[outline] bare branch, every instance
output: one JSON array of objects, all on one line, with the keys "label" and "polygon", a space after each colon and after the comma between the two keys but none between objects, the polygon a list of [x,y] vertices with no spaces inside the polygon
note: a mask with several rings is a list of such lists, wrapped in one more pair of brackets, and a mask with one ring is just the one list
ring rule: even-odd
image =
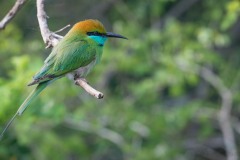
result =
[{"label": "bare branch", "polygon": [[46,48],[49,48],[55,46],[59,41],[59,37],[54,34],[49,30],[47,22],[47,18],[48,18],[46,13],[44,9],[44,0],[37,0],[37,16],[40,29],[42,37],[44,42],[47,46]]},{"label": "bare branch", "polygon": [[81,131],[94,134],[115,144],[120,147],[123,147],[125,145],[125,141],[123,137],[118,133],[114,131],[103,127],[97,128],[96,128],[90,123],[86,121],[80,120],[82,121],[76,122],[71,118],[66,118],[64,122],[66,127],[80,131]]},{"label": "bare branch", "polygon": [[[56,46],[60,39],[64,38],[56,33],[61,31],[65,29],[71,25],[68,25],[61,29],[55,32],[51,32],[48,27],[47,20],[47,15],[44,9],[44,0],[37,0],[37,16],[41,33],[43,40],[47,46],[46,48],[52,47]],[[104,97],[103,93],[100,92],[95,89],[89,85],[85,79],[81,78],[76,78],[78,79],[73,79],[75,80],[75,84],[82,87],[83,89],[91,95],[99,99],[103,98]]]},{"label": "bare branch", "polygon": [[197,65],[195,69],[191,67],[191,70],[188,69],[189,67],[179,64],[179,67],[183,70],[192,73],[197,74],[210,84],[210,85],[216,89],[222,100],[221,108],[219,112],[218,118],[221,130],[222,130],[224,143],[225,145],[227,156],[227,160],[238,160],[237,148],[234,134],[233,130],[233,126],[231,124],[231,119],[232,99],[232,93],[230,89],[224,85],[223,81],[209,69],[205,67],[198,66]]},{"label": "bare branch", "polygon": [[219,77],[215,75],[212,71],[204,67],[203,66],[200,75],[207,81],[217,90],[221,97],[222,101],[221,110],[220,108],[218,119],[219,119],[219,123],[222,131],[225,145],[227,154],[227,159],[230,160],[238,160],[237,149],[235,142],[235,139],[233,129],[231,123],[231,112],[230,114],[232,107],[232,94],[230,90],[225,86]]},{"label": "bare branch", "polygon": [[75,84],[79,86],[80,86],[91,95],[99,99],[102,99],[104,97],[103,93],[100,92],[96,90],[89,85],[85,79],[79,78],[75,80]]},{"label": "bare branch", "polygon": [[17,13],[22,7],[25,3],[27,1],[25,0],[16,0],[15,4],[14,5],[11,9],[0,22],[0,30],[5,28],[8,23],[14,18]]}]

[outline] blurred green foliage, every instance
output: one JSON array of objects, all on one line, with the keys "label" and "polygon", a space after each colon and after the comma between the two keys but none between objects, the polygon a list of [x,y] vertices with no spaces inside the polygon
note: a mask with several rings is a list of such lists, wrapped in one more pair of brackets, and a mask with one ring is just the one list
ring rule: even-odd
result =
[{"label": "blurred green foliage", "polygon": [[[67,78],[59,80],[47,88],[30,106],[25,113],[14,122],[3,139],[0,143],[0,159],[29,159],[43,160],[47,159],[56,160],[64,159],[121,160],[219,160],[219,156],[225,158],[225,150],[221,131],[217,119],[217,115],[221,105],[221,97],[211,84],[203,79],[199,72],[199,68],[204,67],[212,71],[233,94],[233,112],[232,119],[239,119],[240,85],[240,62],[239,47],[240,31],[239,22],[240,4],[238,0],[201,1],[181,0],[129,1],[123,0],[93,1],[73,1],[73,0],[46,1],[46,10],[50,18],[48,20],[52,31],[57,30],[67,24],[73,24],[80,20],[88,18],[97,18],[105,24],[107,29],[128,37],[129,41],[119,40],[109,40],[105,46],[102,61],[87,78],[91,85],[103,92],[105,96],[103,100],[98,100],[89,95]],[[25,86],[42,65],[50,50],[45,50],[40,34],[36,18],[35,1],[30,0],[10,24],[0,32],[0,123],[2,129],[6,123],[33,88]],[[3,17],[14,2],[15,1],[0,1],[0,17]],[[239,148],[239,136],[236,136],[236,143]],[[236,129],[234,134],[239,135]],[[187,5],[190,1],[192,5]]]}]

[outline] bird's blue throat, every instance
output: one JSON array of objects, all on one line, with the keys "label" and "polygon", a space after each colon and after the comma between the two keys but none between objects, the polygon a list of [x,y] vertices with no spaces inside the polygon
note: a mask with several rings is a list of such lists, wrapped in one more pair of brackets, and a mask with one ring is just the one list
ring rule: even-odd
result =
[{"label": "bird's blue throat", "polygon": [[108,38],[104,36],[100,36],[92,35],[90,36],[88,36],[101,46],[103,46],[105,42],[107,39]]}]

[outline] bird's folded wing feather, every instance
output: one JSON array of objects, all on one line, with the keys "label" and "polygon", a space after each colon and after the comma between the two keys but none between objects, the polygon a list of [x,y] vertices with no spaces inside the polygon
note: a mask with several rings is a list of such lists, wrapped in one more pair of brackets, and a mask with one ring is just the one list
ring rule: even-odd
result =
[{"label": "bird's folded wing feather", "polygon": [[44,65],[40,71],[32,78],[35,80],[28,85],[31,85],[39,83],[50,80],[54,78],[62,76],[81,67],[83,67],[87,65],[92,62],[95,58],[96,54],[96,50],[89,45],[86,41],[80,40],[82,41],[69,42],[61,41],[52,51],[48,58],[44,61]]}]

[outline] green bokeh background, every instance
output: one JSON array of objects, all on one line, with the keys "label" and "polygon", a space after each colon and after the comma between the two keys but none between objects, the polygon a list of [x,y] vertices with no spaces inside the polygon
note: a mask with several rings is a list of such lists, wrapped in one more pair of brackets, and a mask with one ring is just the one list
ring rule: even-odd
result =
[{"label": "green bokeh background", "polygon": [[[7,160],[168,160],[226,160],[226,149],[220,123],[218,117],[224,97],[216,84],[222,84],[232,97],[231,102],[230,122],[235,138],[236,147],[240,150],[239,137],[239,120],[240,112],[239,108],[240,96],[240,55],[239,48],[240,32],[240,2],[236,0],[148,0],[90,0],[86,1],[64,0],[50,0],[45,2],[49,26],[53,32],[68,24],[72,25],[78,21],[90,18],[99,19],[109,31],[121,34],[129,38],[129,40],[111,39],[106,44],[101,63],[94,68],[87,78],[92,86],[104,93],[104,99],[98,100],[88,94],[66,77],[57,81],[46,89],[30,106],[24,114],[16,119],[0,143],[0,160]],[[36,4],[35,0],[29,0],[15,18],[5,29],[0,31],[0,128],[2,129],[34,87],[26,87],[27,83],[31,81],[32,76],[39,70],[51,50],[46,49],[41,37],[36,16]],[[10,0],[0,0],[0,17],[4,16],[16,1]],[[68,29],[66,29],[61,35],[65,34]]]}]

